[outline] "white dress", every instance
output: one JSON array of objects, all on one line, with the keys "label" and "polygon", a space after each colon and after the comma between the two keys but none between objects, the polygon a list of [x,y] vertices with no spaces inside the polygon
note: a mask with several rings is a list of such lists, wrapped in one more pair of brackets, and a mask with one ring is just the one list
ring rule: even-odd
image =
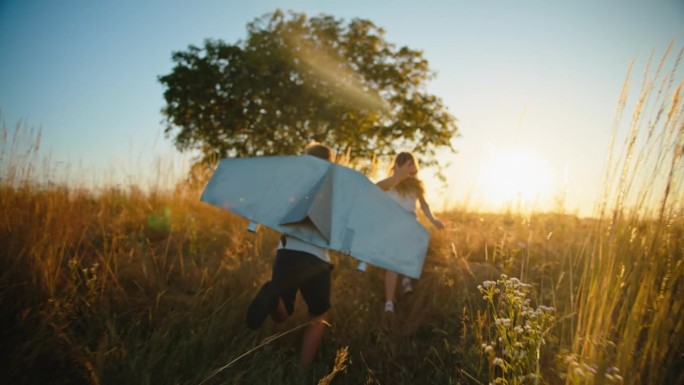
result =
[{"label": "white dress", "polygon": [[418,198],[416,195],[417,194],[409,193],[403,195],[398,192],[393,188],[387,191],[391,198],[395,200],[399,205],[407,211],[415,215],[416,215],[416,205]]}]

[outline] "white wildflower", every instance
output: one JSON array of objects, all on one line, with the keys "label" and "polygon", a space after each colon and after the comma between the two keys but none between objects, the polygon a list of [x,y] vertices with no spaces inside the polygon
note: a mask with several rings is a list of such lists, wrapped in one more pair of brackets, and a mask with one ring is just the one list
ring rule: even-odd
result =
[{"label": "white wildflower", "polygon": [[495,325],[501,325],[507,327],[509,327],[511,324],[511,320],[507,318],[497,318],[495,321]]},{"label": "white wildflower", "polygon": [[596,368],[585,363],[582,365],[585,370],[592,374],[596,374],[597,371]]},{"label": "white wildflower", "polygon": [[530,380],[530,383],[533,384],[538,384],[540,379],[539,378],[535,373],[531,373],[527,375]]}]

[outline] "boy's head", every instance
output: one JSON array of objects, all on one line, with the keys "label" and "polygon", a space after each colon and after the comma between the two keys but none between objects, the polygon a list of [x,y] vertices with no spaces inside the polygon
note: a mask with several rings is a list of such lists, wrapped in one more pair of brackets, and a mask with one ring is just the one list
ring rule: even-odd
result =
[{"label": "boy's head", "polygon": [[306,146],[305,153],[308,155],[314,156],[332,162],[333,160],[333,153],[331,149],[327,146],[321,143],[313,142]]}]

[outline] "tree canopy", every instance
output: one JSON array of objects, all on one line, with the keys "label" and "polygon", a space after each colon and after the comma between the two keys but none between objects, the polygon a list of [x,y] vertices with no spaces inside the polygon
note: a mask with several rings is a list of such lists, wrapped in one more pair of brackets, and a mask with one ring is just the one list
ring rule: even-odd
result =
[{"label": "tree canopy", "polygon": [[406,149],[419,153],[429,164],[438,147],[452,148],[452,139],[459,135],[455,120],[437,96],[429,94],[426,90],[427,83],[434,75],[421,51],[396,46],[384,40],[384,30],[367,20],[354,19],[347,23],[327,15],[311,17],[298,13],[276,11],[254,20],[247,25],[247,38],[230,45],[220,40],[206,40],[202,48],[191,45],[186,51],[174,52],[171,58],[175,64],[170,74],[158,77],[164,88],[166,136],[174,136],[175,146],[181,151],[198,150],[204,160],[216,157],[300,154],[309,141],[323,142],[338,152],[369,159],[378,155],[388,155]]}]

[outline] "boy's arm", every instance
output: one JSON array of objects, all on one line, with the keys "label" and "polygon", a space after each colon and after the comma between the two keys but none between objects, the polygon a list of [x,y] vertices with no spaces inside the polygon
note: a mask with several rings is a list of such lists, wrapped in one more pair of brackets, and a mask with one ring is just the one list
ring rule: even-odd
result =
[{"label": "boy's arm", "polygon": [[419,199],[420,205],[423,212],[426,216],[432,223],[434,226],[441,230],[444,229],[444,226],[441,221],[440,221],[434,217],[427,202],[424,197],[420,196]]}]

